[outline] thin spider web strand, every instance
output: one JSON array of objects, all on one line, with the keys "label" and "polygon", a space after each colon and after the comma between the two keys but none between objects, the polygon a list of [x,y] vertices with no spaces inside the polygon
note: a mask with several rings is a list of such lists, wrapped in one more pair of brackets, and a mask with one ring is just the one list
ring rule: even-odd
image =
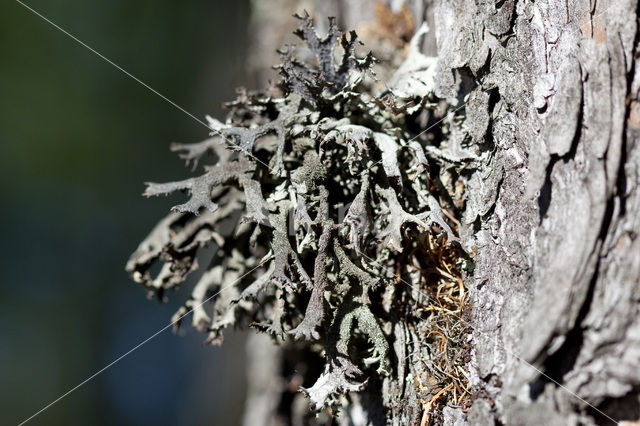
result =
[{"label": "thin spider web strand", "polygon": [[47,405],[17,425],[22,426],[66,397],[126,357],[180,321],[186,316],[193,312],[193,310],[202,306],[216,297],[225,290],[234,286],[244,278],[272,259],[269,257],[247,272],[230,284],[219,289],[219,291],[210,296],[199,304],[195,305],[183,314],[145,339],[111,362],[81,382]]}]

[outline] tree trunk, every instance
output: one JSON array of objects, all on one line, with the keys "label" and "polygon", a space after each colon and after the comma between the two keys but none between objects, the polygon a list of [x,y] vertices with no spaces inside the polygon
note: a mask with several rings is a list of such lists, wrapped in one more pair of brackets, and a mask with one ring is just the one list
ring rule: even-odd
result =
[{"label": "tree trunk", "polygon": [[[640,190],[639,99],[637,3],[630,0],[600,1],[450,0],[391,1],[390,10],[399,13],[404,3],[413,16],[415,29],[425,19],[432,29],[423,44],[423,53],[438,56],[437,94],[465,117],[462,127],[479,160],[459,176],[464,189],[459,228],[464,247],[474,256],[474,269],[464,278],[471,297],[471,356],[467,366],[474,395],[471,410],[449,407],[438,417],[424,417],[425,408],[414,393],[403,407],[386,411],[387,421],[394,424],[427,421],[454,424],[609,424],[615,421],[640,419]],[[367,37],[367,25],[377,18],[371,2],[342,0],[307,2],[280,0],[277,6],[257,0],[254,5],[272,10],[268,15],[255,10],[252,37],[274,44],[253,52],[255,68],[278,62],[270,54],[283,40],[274,30],[294,27],[290,14],[307,6],[320,28],[326,15],[335,15],[343,29],[357,29],[367,47],[381,52],[389,64],[402,62],[402,50],[381,46],[382,41]],[[380,401],[390,401],[394,396],[369,394],[380,388],[368,387],[356,398],[365,412],[349,417],[355,423],[377,423]],[[278,406],[265,395],[263,403],[247,405],[247,419],[255,418],[251,411],[260,409],[265,423],[276,423]],[[254,399],[266,389],[254,382],[264,376],[254,373],[249,379]],[[255,357],[250,371],[260,367],[261,359]],[[271,360],[284,358],[269,351]],[[383,393],[398,389],[382,386]]]}]

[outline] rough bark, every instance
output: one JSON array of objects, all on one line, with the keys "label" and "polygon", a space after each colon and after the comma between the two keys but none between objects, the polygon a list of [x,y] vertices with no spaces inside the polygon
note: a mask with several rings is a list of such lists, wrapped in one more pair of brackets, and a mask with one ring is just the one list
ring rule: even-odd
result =
[{"label": "rough bark", "polygon": [[[616,421],[638,418],[639,351],[638,288],[640,253],[637,239],[639,204],[637,165],[638,155],[635,99],[638,89],[635,68],[637,43],[637,4],[629,0],[606,4],[505,1],[497,5],[469,2],[443,2],[435,8],[440,37],[439,46],[443,94],[451,68],[456,73],[470,72],[480,84],[475,90],[490,94],[488,102],[467,104],[467,120],[490,115],[488,132],[478,141],[496,152],[469,181],[465,192],[483,194],[478,206],[466,209],[462,222],[468,226],[466,239],[477,243],[476,270],[469,283],[473,298],[473,358],[474,386],[485,391],[488,399],[477,399],[471,413],[474,423],[493,423],[494,418],[506,424],[586,424]],[[446,46],[456,40],[467,40],[467,52]]]},{"label": "rough bark", "polygon": [[[631,0],[601,1],[454,0],[392,1],[393,11],[407,3],[417,25],[426,19],[432,29],[422,51],[438,55],[438,95],[456,107],[464,103],[465,129],[482,160],[473,171],[460,177],[465,186],[460,229],[465,247],[475,254],[475,270],[465,278],[471,296],[472,356],[468,366],[475,396],[471,410],[461,416],[446,409],[436,422],[454,424],[599,424],[640,419],[640,238],[640,147],[638,143],[640,124],[638,58],[637,2]],[[372,3],[359,1],[334,0],[321,2],[281,2],[315,12],[319,24],[326,15],[336,15],[343,28],[358,28],[373,18]],[[288,8],[268,16],[256,14],[253,34],[258,38],[290,25]],[[417,418],[406,411],[424,408],[407,394],[408,405],[388,414],[387,422],[398,424]],[[379,388],[367,386],[358,398],[365,410],[374,410],[375,402],[392,396],[367,394]],[[256,64],[274,62],[255,51]],[[359,418],[372,423],[377,416],[372,412]],[[371,45],[364,30],[363,41]]]}]

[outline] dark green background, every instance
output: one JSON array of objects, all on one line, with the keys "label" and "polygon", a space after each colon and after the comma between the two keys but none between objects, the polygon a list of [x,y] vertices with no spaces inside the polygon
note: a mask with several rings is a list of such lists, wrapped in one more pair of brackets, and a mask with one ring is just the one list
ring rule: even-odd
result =
[{"label": "dark green background", "polygon": [[[130,280],[123,269],[126,259],[150,229],[180,198],[143,199],[143,182],[182,179],[190,173],[168,147],[170,142],[195,142],[207,137],[207,129],[48,24],[15,1],[7,0],[0,7],[0,190],[1,273],[0,302],[0,424],[19,423],[168,323],[177,301],[186,299],[185,290],[165,306],[145,298],[145,290]],[[234,87],[249,82],[244,70],[249,12],[247,1],[106,0],[61,2],[30,0],[26,3],[201,119],[207,113],[221,118],[220,102],[234,98]],[[238,336],[221,349],[202,346],[203,336],[188,330],[182,338],[166,331],[34,419],[30,424],[237,424],[242,409],[244,381],[241,365],[245,351]]]}]

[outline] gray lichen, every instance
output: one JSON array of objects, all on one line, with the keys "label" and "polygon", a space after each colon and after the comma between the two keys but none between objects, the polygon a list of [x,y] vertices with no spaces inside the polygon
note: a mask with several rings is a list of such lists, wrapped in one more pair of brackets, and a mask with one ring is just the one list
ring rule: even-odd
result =
[{"label": "gray lichen", "polygon": [[[438,261],[457,268],[453,242],[459,241],[442,209],[452,207],[435,173],[446,161],[431,153],[441,151],[425,137],[417,138],[404,126],[414,113],[435,117],[427,108],[436,104],[432,87],[417,87],[413,77],[400,74],[397,102],[413,106],[402,111],[386,105],[376,93],[372,54],[360,57],[355,53],[359,44],[356,33],[342,34],[331,19],[327,37],[317,36],[310,17],[305,13],[296,34],[306,43],[308,62],[300,60],[300,51],[290,46],[281,51],[280,80],[277,87],[264,92],[239,91],[239,99],[226,105],[231,111],[225,123],[209,118],[213,137],[199,144],[171,146],[193,167],[212,158],[214,163],[204,167],[205,174],[178,182],[147,185],[146,197],[186,191],[190,199],[159,223],[130,259],[126,269],[162,301],[168,289],[176,289],[197,266],[196,257],[206,246],[215,247],[215,255],[174,320],[178,326],[185,315],[192,313],[194,326],[209,332],[208,343],[221,343],[224,327],[248,323],[279,341],[302,340],[326,358],[326,367],[313,386],[303,389],[316,409],[339,404],[339,395],[361,390],[371,377],[398,376],[399,361],[390,344],[399,341],[394,329],[408,330],[414,317],[434,315],[428,308],[417,309],[426,297],[417,289],[398,285],[400,280],[418,276],[435,267],[428,277],[435,284],[447,274]],[[433,73],[434,60],[410,56],[406,73]],[[153,278],[150,271],[154,262],[164,262],[159,274]],[[464,290],[457,293],[461,310],[464,303]],[[422,253],[430,253],[438,259],[430,263]],[[439,288],[435,300],[447,292]],[[443,378],[434,366],[431,374]],[[454,292],[460,291],[454,279]]]}]

